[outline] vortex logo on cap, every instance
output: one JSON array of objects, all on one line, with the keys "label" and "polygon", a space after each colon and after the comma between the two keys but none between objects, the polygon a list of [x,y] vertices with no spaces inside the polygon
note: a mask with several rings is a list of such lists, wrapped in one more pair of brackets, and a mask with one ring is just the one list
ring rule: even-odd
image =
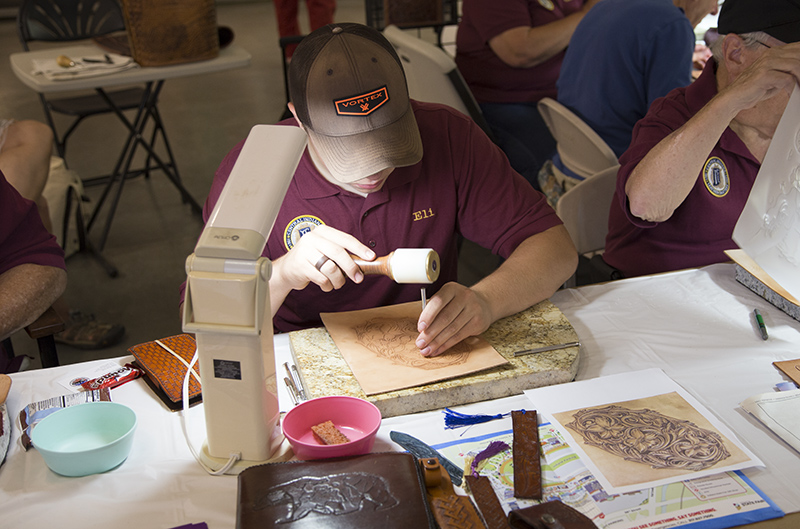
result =
[{"label": "vortex logo on cap", "polygon": [[381,106],[389,101],[388,88],[384,86],[376,90],[363,94],[340,100],[334,101],[336,108],[337,115],[361,116],[365,116],[371,113]]}]

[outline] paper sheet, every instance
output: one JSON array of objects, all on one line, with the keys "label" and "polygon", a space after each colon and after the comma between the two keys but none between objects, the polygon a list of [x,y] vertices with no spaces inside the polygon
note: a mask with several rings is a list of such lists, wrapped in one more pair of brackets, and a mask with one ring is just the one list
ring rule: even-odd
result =
[{"label": "paper sheet", "polygon": [[659,369],[650,369],[524,391],[537,411],[547,417],[584,461],[592,473],[609,493],[618,494],[755,466],[763,466],[762,462],[743,445],[732,432],[695,399]]},{"label": "paper sheet", "polygon": [[762,394],[750,398],[741,403],[741,407],[757,418],[777,435],[800,453],[800,389],[780,392]]},{"label": "paper sheet", "polygon": [[[542,479],[544,491],[543,501],[559,500],[586,515],[599,529],[665,529],[679,527],[705,529],[735,526],[783,516],[783,512],[765,496],[740,472],[728,472],[618,495],[610,495],[602,487],[556,429],[546,422],[539,425],[539,432],[543,453]],[[539,503],[535,500],[518,499],[514,497],[513,478],[513,452],[509,449],[481,462],[479,474],[488,477],[504,511],[523,508]],[[509,446],[513,445],[513,431],[505,430],[493,434],[434,445],[446,458],[466,469],[470,468],[474,458],[492,442],[501,441]]]},{"label": "paper sheet", "polygon": [[800,299],[800,204],[800,88],[795,86],[744,208],[734,229],[733,239],[763,270],[783,287],[796,299]]},{"label": "paper sheet", "polygon": [[365,393],[371,395],[417,386],[460,376],[505,364],[507,360],[482,338],[471,336],[437,357],[423,357],[414,343],[419,333],[416,328],[421,310],[421,302],[410,302],[402,304],[356,311],[320,314],[322,321]]}]

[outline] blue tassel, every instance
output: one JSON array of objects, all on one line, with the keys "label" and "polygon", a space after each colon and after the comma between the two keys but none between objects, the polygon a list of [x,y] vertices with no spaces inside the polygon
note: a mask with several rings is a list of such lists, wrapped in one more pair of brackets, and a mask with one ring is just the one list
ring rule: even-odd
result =
[{"label": "blue tassel", "polygon": [[510,416],[510,412],[505,414],[489,415],[469,415],[457,412],[447,408],[442,412],[445,414],[445,429],[453,429],[462,427],[486,422]]}]

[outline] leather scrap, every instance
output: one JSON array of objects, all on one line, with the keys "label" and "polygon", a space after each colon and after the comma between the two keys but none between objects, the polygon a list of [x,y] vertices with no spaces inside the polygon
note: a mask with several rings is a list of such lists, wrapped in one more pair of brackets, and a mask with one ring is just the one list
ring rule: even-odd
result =
[{"label": "leather scrap", "polygon": [[480,515],[468,496],[460,496],[456,494],[448,473],[436,458],[420,458],[419,463],[422,470],[427,492],[427,498],[435,519],[440,529],[485,529],[486,527]]},{"label": "leather scrap", "polygon": [[510,527],[507,517],[489,479],[485,476],[466,475],[465,478],[471,493],[488,529],[509,529]]},{"label": "leather scrap", "polygon": [[527,410],[525,411],[512,411],[513,444],[512,448],[514,475],[514,494],[516,498],[533,499],[542,499],[542,493],[540,446],[537,416],[536,410]]},{"label": "leather scrap", "polygon": [[516,529],[596,529],[596,525],[585,515],[558,500],[554,500],[522,509],[511,511],[508,517],[511,528]]}]

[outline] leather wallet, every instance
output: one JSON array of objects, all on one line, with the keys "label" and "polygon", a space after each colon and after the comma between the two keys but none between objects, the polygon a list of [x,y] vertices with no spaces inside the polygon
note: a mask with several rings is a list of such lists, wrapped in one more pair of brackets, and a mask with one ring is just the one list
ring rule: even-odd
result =
[{"label": "leather wallet", "polygon": [[435,528],[435,523],[427,505],[425,487],[417,461],[411,454],[400,452],[388,452],[334,459],[270,463],[246,469],[238,476],[237,529],[247,529],[279,527],[285,529],[309,528],[320,529],[359,529],[368,528],[391,529],[412,529]]},{"label": "leather wallet", "polygon": [[[185,364],[155,341],[146,342],[129,348],[128,352],[134,356],[135,360],[134,364],[145,372],[144,378],[148,385],[170,409],[174,411],[182,408],[182,388],[187,369],[196,350],[196,343],[194,337],[188,334],[180,334],[158,340],[186,362]],[[201,385],[193,375],[189,381],[189,405],[201,401]],[[194,369],[199,377],[199,363],[195,363]]]}]

